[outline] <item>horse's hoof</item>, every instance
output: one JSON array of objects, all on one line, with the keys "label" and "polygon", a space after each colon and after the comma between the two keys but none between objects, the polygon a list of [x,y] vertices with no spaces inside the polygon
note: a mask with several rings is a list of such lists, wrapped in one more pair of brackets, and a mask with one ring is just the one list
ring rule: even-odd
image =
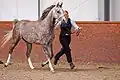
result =
[{"label": "horse's hoof", "polygon": [[35,69],[35,67],[31,67],[31,69]]},{"label": "horse's hoof", "polygon": [[4,64],[1,60],[0,63],[0,64]]},{"label": "horse's hoof", "polygon": [[40,65],[43,67],[46,65],[42,64]]},{"label": "horse's hoof", "polygon": [[9,65],[5,64],[4,63],[4,67],[7,67]]},{"label": "horse's hoof", "polygon": [[55,71],[53,70],[50,71],[53,73],[55,73]]},{"label": "horse's hoof", "polygon": [[7,67],[7,65],[4,65],[4,67]]}]

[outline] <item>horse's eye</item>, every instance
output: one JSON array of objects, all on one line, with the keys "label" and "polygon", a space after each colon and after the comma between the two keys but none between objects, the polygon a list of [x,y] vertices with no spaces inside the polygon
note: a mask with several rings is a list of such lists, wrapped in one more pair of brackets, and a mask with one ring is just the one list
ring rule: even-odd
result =
[{"label": "horse's eye", "polygon": [[57,11],[57,13],[60,13],[60,11]]}]

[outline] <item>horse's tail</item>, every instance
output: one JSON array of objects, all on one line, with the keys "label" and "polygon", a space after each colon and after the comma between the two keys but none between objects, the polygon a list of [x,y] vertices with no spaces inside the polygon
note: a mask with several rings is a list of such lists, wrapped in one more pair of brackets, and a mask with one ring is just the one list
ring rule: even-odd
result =
[{"label": "horse's tail", "polygon": [[5,35],[3,37],[1,41],[1,47],[5,47],[3,46],[11,39],[13,34],[13,30],[15,26],[15,25],[18,21],[16,18],[13,22],[13,26],[12,30],[8,31],[9,32]]}]

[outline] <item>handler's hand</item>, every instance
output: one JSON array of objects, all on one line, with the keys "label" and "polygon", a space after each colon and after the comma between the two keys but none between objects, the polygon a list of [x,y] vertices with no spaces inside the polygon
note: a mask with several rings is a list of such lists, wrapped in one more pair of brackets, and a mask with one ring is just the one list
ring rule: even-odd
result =
[{"label": "handler's hand", "polygon": [[80,30],[79,28],[76,32],[76,36],[79,36],[80,32]]}]

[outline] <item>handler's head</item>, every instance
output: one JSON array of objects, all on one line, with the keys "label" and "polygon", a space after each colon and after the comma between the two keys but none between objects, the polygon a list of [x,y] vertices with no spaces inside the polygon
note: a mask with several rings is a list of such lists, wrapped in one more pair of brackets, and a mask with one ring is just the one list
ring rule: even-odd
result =
[{"label": "handler's head", "polygon": [[69,14],[67,10],[64,10],[64,14],[65,18],[69,18]]}]

